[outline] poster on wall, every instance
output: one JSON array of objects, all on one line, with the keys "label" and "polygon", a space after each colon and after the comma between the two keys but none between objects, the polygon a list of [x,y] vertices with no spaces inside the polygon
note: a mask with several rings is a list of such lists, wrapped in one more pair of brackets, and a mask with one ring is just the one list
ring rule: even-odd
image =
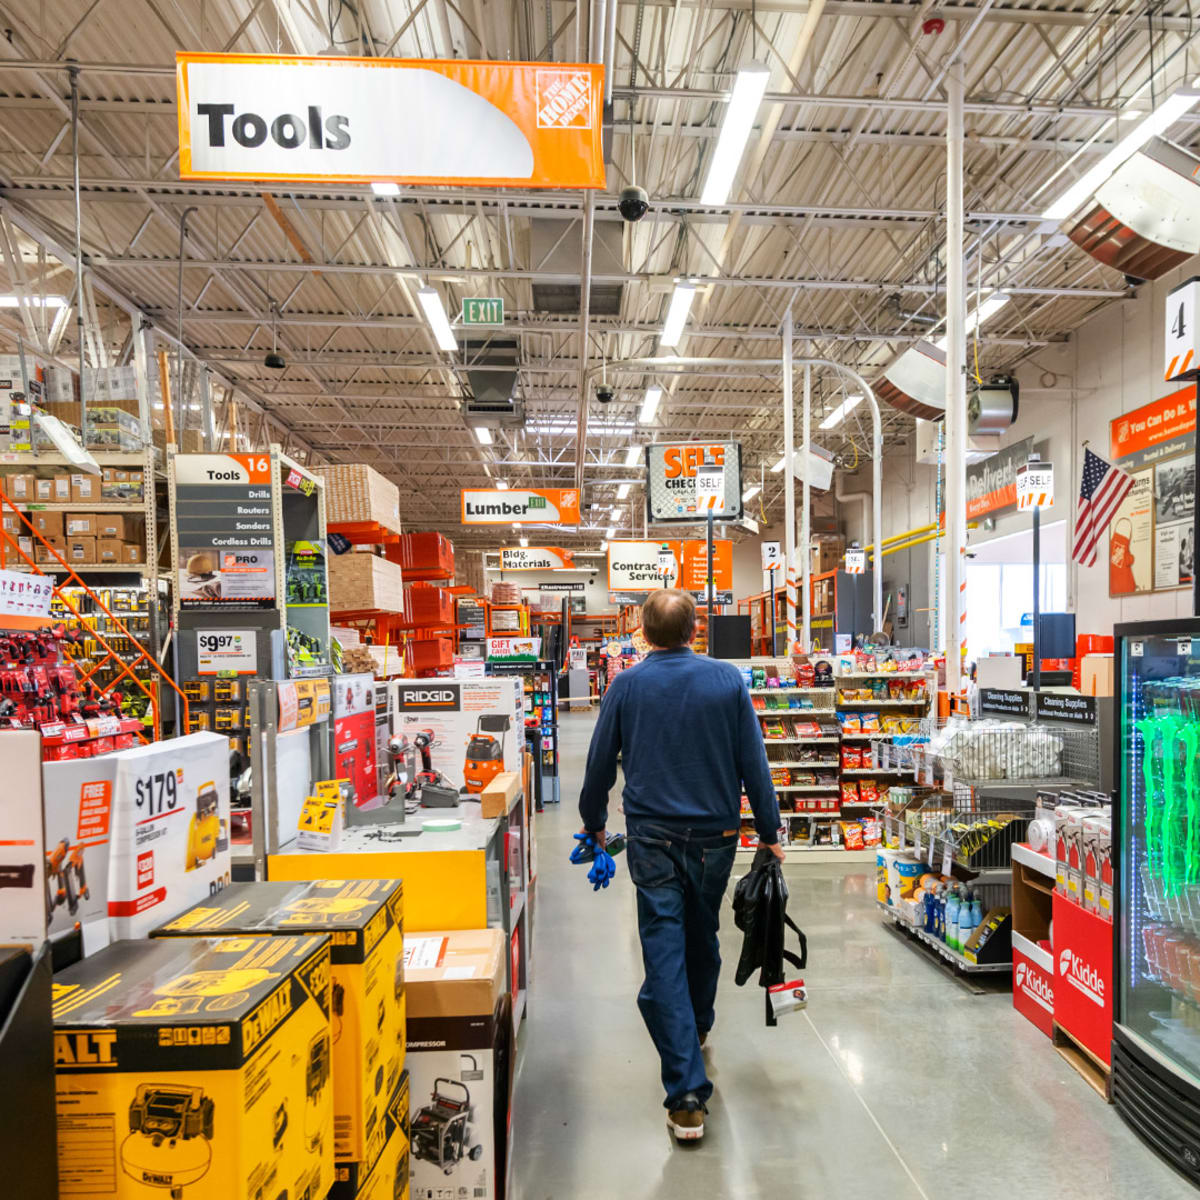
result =
[{"label": "poster on wall", "polygon": [[1153,471],[1147,470],[1135,474],[1133,487],[1118,509],[1109,529],[1109,591],[1112,596],[1128,595],[1152,591],[1154,584],[1153,557]]},{"label": "poster on wall", "polygon": [[354,803],[360,807],[375,798],[378,790],[375,751],[375,697],[373,676],[368,674],[336,675],[333,680],[334,755],[335,778],[348,780],[354,792]]},{"label": "poster on wall", "polygon": [[1193,519],[1195,496],[1195,478],[1194,459],[1188,457],[1160,462],[1154,467],[1154,589],[1161,590],[1190,586],[1192,581],[1194,552]]}]

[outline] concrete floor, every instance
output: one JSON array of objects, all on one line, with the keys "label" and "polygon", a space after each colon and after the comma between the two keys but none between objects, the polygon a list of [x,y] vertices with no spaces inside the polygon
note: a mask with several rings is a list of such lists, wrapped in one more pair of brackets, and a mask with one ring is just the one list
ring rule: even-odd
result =
[{"label": "concrete floor", "polygon": [[708,1056],[716,1088],[702,1144],[678,1148],[666,1132],[656,1058],[634,1002],[642,976],[632,889],[622,859],[612,887],[596,895],[567,857],[579,823],[575,807],[593,716],[564,714],[562,729],[562,804],[537,818],[538,867],[529,1015],[522,1032],[513,1121],[516,1200],[682,1200],[696,1197],[939,1200],[961,1193],[975,1200],[1096,1196],[1163,1200],[1196,1196],[1195,1190],[1147,1150],[1038,1032],[1012,1009],[1008,989],[976,996],[882,926],[873,903],[873,868],[793,863],[787,868],[791,911],[808,934],[810,1005],[766,1029],[761,994],[752,983],[738,990],[731,977],[739,946],[730,916],[722,935],[726,967]]}]

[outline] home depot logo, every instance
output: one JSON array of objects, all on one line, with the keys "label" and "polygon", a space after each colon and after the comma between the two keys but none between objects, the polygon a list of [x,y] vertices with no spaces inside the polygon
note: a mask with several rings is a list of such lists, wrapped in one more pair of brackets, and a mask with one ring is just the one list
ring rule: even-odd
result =
[{"label": "home depot logo", "polygon": [[586,72],[557,70],[542,70],[537,72],[537,120],[539,128],[591,128],[591,75]]},{"label": "home depot logo", "polygon": [[1042,972],[1031,970],[1026,962],[1019,962],[1015,974],[1015,986],[1031,1000],[1049,1012],[1053,1011],[1054,990]]},{"label": "home depot logo", "polygon": [[1096,969],[1087,963],[1075,952],[1068,948],[1061,951],[1059,958],[1059,974],[1100,1008],[1105,1006],[1105,982]]}]

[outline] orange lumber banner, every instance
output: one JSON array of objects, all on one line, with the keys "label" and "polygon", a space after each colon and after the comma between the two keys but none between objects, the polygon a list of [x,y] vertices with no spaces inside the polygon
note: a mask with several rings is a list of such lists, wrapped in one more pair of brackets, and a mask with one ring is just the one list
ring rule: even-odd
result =
[{"label": "orange lumber banner", "polygon": [[461,520],[464,525],[513,523],[575,525],[580,522],[579,493],[576,489],[528,488],[524,489],[461,489]]},{"label": "orange lumber banner", "polygon": [[605,183],[602,143],[603,68],[599,65],[224,54],[177,53],[180,178],[511,186],[557,188],[602,188]]}]

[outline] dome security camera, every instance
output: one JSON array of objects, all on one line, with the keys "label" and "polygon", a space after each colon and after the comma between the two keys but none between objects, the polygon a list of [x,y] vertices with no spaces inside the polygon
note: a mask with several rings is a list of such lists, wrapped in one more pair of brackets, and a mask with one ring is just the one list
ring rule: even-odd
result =
[{"label": "dome security camera", "polygon": [[625,220],[631,222],[637,222],[648,212],[650,205],[647,192],[639,186],[631,186],[623,189],[620,194],[618,205],[620,213]]},{"label": "dome security camera", "polygon": [[595,395],[597,402],[601,404],[607,404],[612,402],[615,397],[615,392],[613,388],[606,384],[602,383],[597,385]]}]

